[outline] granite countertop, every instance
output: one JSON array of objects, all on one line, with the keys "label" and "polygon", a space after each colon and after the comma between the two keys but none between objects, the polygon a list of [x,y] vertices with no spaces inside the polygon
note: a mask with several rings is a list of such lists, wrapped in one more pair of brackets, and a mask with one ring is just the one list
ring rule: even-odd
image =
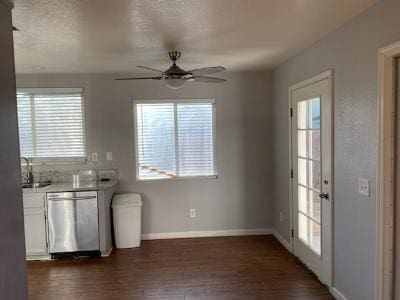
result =
[{"label": "granite countertop", "polygon": [[87,191],[106,190],[111,188],[115,186],[118,182],[118,180],[112,180],[108,181],[84,182],[79,182],[77,185],[72,182],[57,182],[45,187],[39,188],[24,188],[22,193],[43,193],[56,192],[79,191]]}]

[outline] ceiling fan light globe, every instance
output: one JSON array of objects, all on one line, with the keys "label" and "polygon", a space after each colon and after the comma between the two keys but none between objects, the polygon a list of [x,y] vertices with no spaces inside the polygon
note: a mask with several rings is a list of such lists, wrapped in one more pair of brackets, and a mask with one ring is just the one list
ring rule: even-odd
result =
[{"label": "ceiling fan light globe", "polygon": [[186,84],[187,80],[183,79],[175,78],[171,78],[169,79],[165,79],[164,82],[167,87],[171,89],[177,89],[181,88]]}]

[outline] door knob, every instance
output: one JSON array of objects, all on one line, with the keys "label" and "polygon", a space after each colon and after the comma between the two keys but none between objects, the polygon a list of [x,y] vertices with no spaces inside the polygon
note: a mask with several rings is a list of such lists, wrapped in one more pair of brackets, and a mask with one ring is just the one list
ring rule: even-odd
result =
[{"label": "door knob", "polygon": [[319,197],[322,199],[329,199],[329,194],[326,192],[319,194]]}]

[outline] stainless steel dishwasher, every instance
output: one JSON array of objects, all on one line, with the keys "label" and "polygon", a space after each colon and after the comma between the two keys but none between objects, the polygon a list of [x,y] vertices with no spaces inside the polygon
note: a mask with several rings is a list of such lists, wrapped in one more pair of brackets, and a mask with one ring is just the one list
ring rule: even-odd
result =
[{"label": "stainless steel dishwasher", "polygon": [[99,252],[100,248],[99,235],[99,223],[98,210],[97,191],[83,191],[81,192],[74,192],[52,193],[47,194],[48,223],[49,229],[49,252],[54,256],[54,254],[62,254],[74,252],[82,253],[91,252]]}]

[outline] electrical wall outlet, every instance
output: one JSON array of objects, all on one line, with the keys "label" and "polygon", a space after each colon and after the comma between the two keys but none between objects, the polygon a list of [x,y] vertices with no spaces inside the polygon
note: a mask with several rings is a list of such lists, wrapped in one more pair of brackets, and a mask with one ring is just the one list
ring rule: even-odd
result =
[{"label": "electrical wall outlet", "polygon": [[94,152],[91,154],[92,162],[97,162],[98,161],[98,157],[97,152]]},{"label": "electrical wall outlet", "polygon": [[280,221],[281,222],[285,221],[284,220],[284,216],[282,210],[279,215]]},{"label": "electrical wall outlet", "polygon": [[196,210],[193,208],[191,208],[189,212],[190,218],[195,218],[196,216]]},{"label": "electrical wall outlet", "polygon": [[106,152],[106,159],[107,161],[111,161],[113,159],[112,156],[112,152]]},{"label": "electrical wall outlet", "polygon": [[358,184],[359,194],[364,196],[369,197],[370,195],[370,184],[369,180],[363,178],[359,178],[358,180]]}]

